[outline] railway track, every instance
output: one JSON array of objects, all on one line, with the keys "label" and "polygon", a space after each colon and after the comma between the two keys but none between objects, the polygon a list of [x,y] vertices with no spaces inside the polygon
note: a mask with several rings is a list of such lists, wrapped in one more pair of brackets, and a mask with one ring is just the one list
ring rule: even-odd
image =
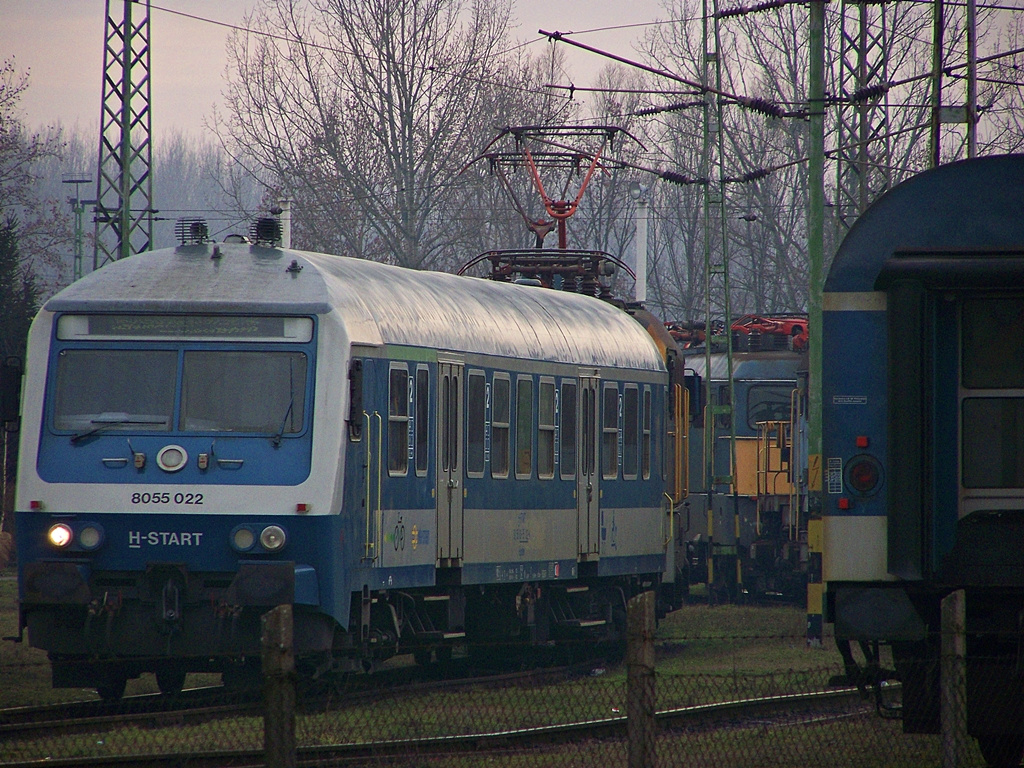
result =
[{"label": "railway track", "polygon": [[[600,738],[625,738],[627,726],[625,715],[557,725],[473,733],[465,735],[370,741],[298,748],[297,766],[315,766],[327,764],[362,764],[371,759],[386,759],[466,752],[502,752],[536,749]],[[675,708],[658,712],[656,716],[660,731],[680,729],[695,731],[771,722],[798,713],[811,717],[838,719],[870,715],[874,708],[855,687],[811,693],[773,696]],[[187,765],[191,768],[254,768],[264,766],[263,752],[259,750],[113,756],[61,758],[47,758],[46,766],[56,768],[86,768],[103,765],[143,768],[166,768]],[[5,768],[38,768],[38,759],[20,762],[0,761]],[[443,682],[443,685],[473,684],[472,680]],[[169,717],[167,713],[155,717]]]},{"label": "railway track", "polygon": [[[226,718],[261,714],[263,704],[260,690],[230,691],[218,686],[186,690],[175,696],[149,694],[127,697],[120,702],[84,701],[32,707],[20,707],[0,710],[0,742],[30,737],[34,734],[56,728],[63,734],[97,731],[109,725],[154,728],[195,724]],[[300,711],[310,712],[356,706],[372,701],[384,689],[392,698],[468,686],[533,681],[539,684],[562,678],[587,674],[593,665],[555,667],[500,674],[481,674],[457,664],[447,669],[411,667],[382,671],[371,675],[348,678],[343,685],[306,690],[301,697]]]}]

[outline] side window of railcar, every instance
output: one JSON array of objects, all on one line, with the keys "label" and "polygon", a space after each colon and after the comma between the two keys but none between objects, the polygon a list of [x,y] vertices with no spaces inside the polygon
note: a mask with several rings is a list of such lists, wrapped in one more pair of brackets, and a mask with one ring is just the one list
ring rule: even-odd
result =
[{"label": "side window of railcar", "polygon": [[576,476],[577,452],[577,386],[574,380],[562,380],[561,385],[561,392],[559,414],[560,425],[559,436],[560,455],[559,459],[560,469],[560,477],[564,479],[570,479]]},{"label": "side window of railcar", "polygon": [[409,377],[406,364],[391,364],[389,376],[388,441],[388,467],[389,475],[396,476],[406,475],[408,471],[409,435]]},{"label": "side window of railcar", "polygon": [[483,371],[469,371],[468,378],[467,434],[466,467],[468,476],[475,477],[482,477],[484,473],[485,454],[484,445],[486,410],[486,379]]},{"label": "side window of railcar", "polygon": [[538,413],[538,477],[544,479],[550,479],[554,477],[555,467],[555,427],[556,419],[555,384],[553,379],[541,379],[539,386]]},{"label": "side window of railcar", "polygon": [[529,478],[532,474],[533,457],[532,452],[534,426],[533,405],[533,379],[526,377],[519,377],[517,381],[516,412],[516,478],[521,479]]},{"label": "side window of railcar", "polygon": [[510,380],[507,374],[499,374],[495,373],[493,378],[492,389],[492,429],[491,452],[491,476],[497,478],[507,478],[509,474],[510,400]]},{"label": "side window of railcar", "polygon": [[429,384],[429,370],[424,366],[419,366],[416,371],[415,394],[415,468],[417,476],[426,476],[428,464],[429,406],[430,401]]},{"label": "side window of railcar", "polygon": [[652,392],[650,387],[645,387],[642,402],[642,420],[641,453],[640,457],[642,478],[649,479],[651,475],[652,426],[653,415],[652,410]]},{"label": "side window of railcar", "polygon": [[638,473],[639,447],[638,443],[639,393],[637,385],[626,384],[623,395],[623,444],[622,469],[624,478],[636,479]]},{"label": "side window of railcar", "polygon": [[606,383],[603,390],[602,411],[602,476],[607,479],[615,479],[618,475],[619,415],[619,400],[618,385],[614,383]]}]

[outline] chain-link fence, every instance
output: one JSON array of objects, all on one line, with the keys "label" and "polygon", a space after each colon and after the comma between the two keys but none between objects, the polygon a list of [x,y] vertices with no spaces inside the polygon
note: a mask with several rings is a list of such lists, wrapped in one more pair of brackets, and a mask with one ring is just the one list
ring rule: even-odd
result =
[{"label": "chain-link fence", "polygon": [[[420,667],[409,657],[399,657],[375,672],[311,684],[284,672],[226,692],[218,675],[190,675],[180,697],[161,695],[151,674],[130,683],[127,699],[103,706],[92,691],[50,689],[46,655],[9,642],[0,646],[0,764],[81,760],[99,764],[128,756],[153,755],[155,760],[190,765],[262,764],[404,766],[623,766],[695,766],[980,767],[987,764],[976,741],[965,733],[992,730],[985,751],[996,763],[1011,764],[1017,741],[997,738],[1006,723],[1022,722],[1021,675],[1012,663],[997,659],[913,655],[905,648],[896,659],[888,647],[854,646],[858,674],[842,663],[835,638],[826,638],[823,648],[809,648],[798,628],[804,619],[801,609],[694,605],[669,616],[650,637],[650,657],[629,650],[624,661],[599,660],[557,667],[555,655],[532,650],[517,657],[494,653],[505,665],[482,676],[477,659],[461,656]],[[941,715],[966,699],[970,713],[940,736]],[[270,741],[287,749],[285,758],[266,759]],[[904,735],[904,723],[937,733]],[[970,680],[949,688],[942,680]],[[540,657],[551,665],[535,670]]]}]

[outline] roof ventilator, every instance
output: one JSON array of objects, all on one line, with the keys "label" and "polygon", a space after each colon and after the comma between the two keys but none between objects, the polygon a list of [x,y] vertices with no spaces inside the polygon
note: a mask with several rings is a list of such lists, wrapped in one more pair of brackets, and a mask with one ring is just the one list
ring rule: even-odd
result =
[{"label": "roof ventilator", "polygon": [[190,245],[199,245],[207,242],[209,237],[209,230],[205,219],[198,217],[183,217],[176,220],[174,232],[175,236],[181,246]]},{"label": "roof ventilator", "polygon": [[270,217],[261,217],[251,224],[250,231],[250,238],[254,244],[270,247],[276,247],[280,245],[282,241],[282,228],[281,223],[278,219]]}]

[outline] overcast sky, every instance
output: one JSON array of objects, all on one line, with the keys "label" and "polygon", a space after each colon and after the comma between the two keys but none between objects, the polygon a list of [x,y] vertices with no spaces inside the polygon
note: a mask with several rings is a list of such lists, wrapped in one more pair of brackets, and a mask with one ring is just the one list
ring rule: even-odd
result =
[{"label": "overcast sky", "polygon": [[[0,0],[0,59],[14,56],[19,73],[30,69],[30,86],[21,103],[25,120],[31,128],[59,122],[68,127],[95,130],[99,123],[105,0]],[[209,116],[224,87],[226,27],[169,14],[164,8],[231,24],[240,24],[246,11],[256,0],[154,0],[150,14],[152,130],[155,136],[176,128],[195,135],[203,133],[203,119]],[[633,58],[633,44],[647,29],[646,25],[665,15],[657,0],[516,0],[517,34],[519,41],[537,40],[537,29],[567,32],[616,27],[620,29],[588,33],[577,37],[581,42]],[[586,86],[607,60],[566,46],[576,86]],[[539,51],[549,43],[538,40],[530,48]]]}]

